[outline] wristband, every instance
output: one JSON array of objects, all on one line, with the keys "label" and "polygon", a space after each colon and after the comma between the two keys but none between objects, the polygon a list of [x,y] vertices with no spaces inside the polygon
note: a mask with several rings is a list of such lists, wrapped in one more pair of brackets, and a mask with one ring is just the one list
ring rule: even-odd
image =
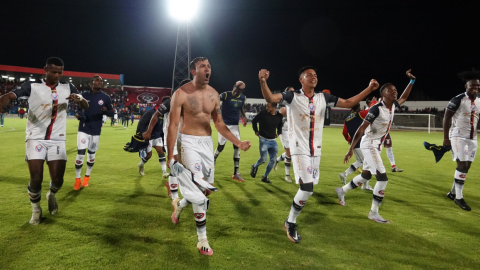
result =
[{"label": "wristband", "polygon": [[413,85],[415,81],[415,79],[411,79],[410,81],[411,82],[409,83]]}]

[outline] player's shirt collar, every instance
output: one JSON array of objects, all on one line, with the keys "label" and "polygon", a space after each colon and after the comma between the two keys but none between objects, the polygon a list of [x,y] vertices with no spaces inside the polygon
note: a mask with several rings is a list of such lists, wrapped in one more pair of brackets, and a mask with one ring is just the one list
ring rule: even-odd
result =
[{"label": "player's shirt collar", "polygon": [[59,82],[56,82],[58,83],[54,86],[52,86],[48,85],[45,78],[42,78],[42,83],[43,83],[47,86],[53,90],[59,85]]},{"label": "player's shirt collar", "polygon": [[237,96],[234,95],[233,91],[234,90],[230,91],[233,97],[235,98],[239,98],[243,93],[244,92],[241,93]]}]

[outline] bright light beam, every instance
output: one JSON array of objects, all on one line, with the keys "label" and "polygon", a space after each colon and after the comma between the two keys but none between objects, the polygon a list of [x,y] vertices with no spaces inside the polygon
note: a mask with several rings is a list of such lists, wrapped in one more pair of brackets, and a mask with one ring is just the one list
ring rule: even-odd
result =
[{"label": "bright light beam", "polygon": [[175,18],[179,20],[187,21],[191,19],[195,14],[199,4],[199,0],[169,0],[169,7],[171,15]]}]

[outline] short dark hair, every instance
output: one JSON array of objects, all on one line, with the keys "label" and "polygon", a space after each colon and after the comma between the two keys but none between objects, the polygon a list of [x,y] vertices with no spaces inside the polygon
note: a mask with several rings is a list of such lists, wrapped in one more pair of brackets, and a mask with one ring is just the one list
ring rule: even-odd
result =
[{"label": "short dark hair", "polygon": [[63,60],[57,57],[51,57],[47,59],[46,64],[46,65],[50,65],[52,64],[58,66],[62,66],[63,68],[64,64]]},{"label": "short dark hair", "polygon": [[162,103],[169,99],[171,99],[171,97],[169,96],[164,96],[163,98],[162,96],[161,103]]},{"label": "short dark hair", "polygon": [[386,83],[382,85],[380,89],[380,94],[382,94],[386,87],[394,84],[390,83]]},{"label": "short dark hair", "polygon": [[[354,113],[356,111],[360,108],[360,104],[359,103],[355,104],[355,105],[351,107],[351,109]],[[370,101],[371,103],[371,100]]]},{"label": "short dark hair", "polygon": [[289,90],[287,89],[293,88],[294,90],[294,87],[290,86],[289,86],[285,88],[284,92],[287,92]]},{"label": "short dark hair", "polygon": [[97,74],[95,75],[91,78],[90,83],[93,83],[94,79],[98,77],[99,77],[101,76]]},{"label": "short dark hair", "polygon": [[271,107],[275,108],[277,107],[277,103],[275,102],[268,102],[266,103],[271,105],[269,106],[273,106]]},{"label": "short dark hair", "polygon": [[312,69],[316,72],[317,72],[316,68],[312,66],[305,66],[301,68],[298,73],[298,74],[300,78],[302,74],[305,70]]},{"label": "short dark hair", "polygon": [[191,71],[193,68],[193,70],[196,69],[196,63],[200,61],[204,61],[208,60],[207,57],[197,57],[195,58],[191,61],[189,65]]},{"label": "short dark hair", "polygon": [[466,83],[471,80],[480,80],[480,71],[473,68],[472,69],[471,71],[465,71],[458,74],[458,77],[465,83]]}]

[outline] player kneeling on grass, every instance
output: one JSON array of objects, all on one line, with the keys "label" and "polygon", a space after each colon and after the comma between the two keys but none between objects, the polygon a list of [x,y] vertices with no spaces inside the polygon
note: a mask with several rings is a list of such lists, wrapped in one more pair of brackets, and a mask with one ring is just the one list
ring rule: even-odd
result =
[{"label": "player kneeling on grass", "polygon": [[477,147],[477,126],[480,110],[480,100],[477,96],[480,86],[480,71],[475,70],[460,73],[459,76],[465,83],[466,92],[459,95],[451,99],[446,109],[443,123],[444,137],[443,145],[448,149],[451,147],[453,160],[457,162],[453,186],[447,197],[454,201],[460,208],[467,211],[471,210],[463,198],[463,190],[467,174],[471,165],[475,158]]},{"label": "player kneeling on grass", "polygon": [[[99,147],[99,140],[103,123],[103,117],[110,116],[111,118],[114,114],[113,108],[110,97],[101,90],[103,87],[103,80],[99,75],[95,75],[91,81],[91,91],[84,94],[84,98],[90,103],[88,109],[79,110],[76,115],[79,120],[77,139],[77,155],[75,163],[75,168],[76,176],[74,186],[74,190],[80,190],[81,187],[87,187],[89,184],[89,179],[95,160],[95,154]],[[87,169],[82,183],[81,178],[81,173],[86,151],[88,151],[87,162]]]},{"label": "player kneeling on grass", "polygon": [[6,105],[21,97],[28,97],[29,108],[26,132],[26,158],[30,174],[30,181],[28,187],[28,192],[32,208],[31,224],[35,225],[41,223],[42,211],[40,205],[44,165],[46,159],[51,179],[49,190],[46,195],[50,214],[55,215],[58,210],[58,206],[55,195],[63,185],[67,158],[67,153],[65,145],[68,99],[72,100],[83,109],[87,109],[89,105],[72,84],[59,81],[63,73],[64,63],[60,58],[52,57],[47,60],[45,68],[46,74],[45,78],[34,82],[26,81],[14,90],[0,97],[0,114]]},{"label": "player kneeling on grass", "polygon": [[380,89],[380,93],[383,99],[382,101],[371,107],[363,123],[356,132],[352,140],[351,145],[344,159],[344,163],[348,163],[353,154],[354,148],[358,141],[361,139],[360,147],[364,157],[362,174],[357,176],[350,182],[343,186],[336,189],[340,204],[345,207],[344,195],[350,190],[356,188],[371,179],[372,174],[376,175],[377,182],[374,188],[372,204],[368,218],[380,223],[390,223],[379,215],[378,211],[384,197],[388,180],[384,166],[380,155],[383,141],[388,133],[392,124],[395,109],[405,102],[411,91],[415,78],[409,70],[405,73],[411,79],[409,83],[400,98],[397,101],[397,91],[394,85],[390,83],[384,84]]}]

